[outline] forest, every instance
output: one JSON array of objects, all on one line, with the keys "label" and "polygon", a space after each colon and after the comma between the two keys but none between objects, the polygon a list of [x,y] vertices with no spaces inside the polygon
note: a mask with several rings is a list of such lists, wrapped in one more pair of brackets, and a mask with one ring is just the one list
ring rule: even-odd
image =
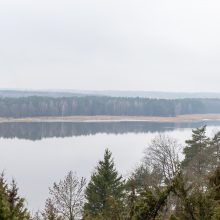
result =
[{"label": "forest", "polygon": [[73,171],[68,172],[66,176],[58,182],[55,182],[49,190],[49,197],[45,203],[45,208],[34,213],[27,210],[25,199],[19,196],[18,187],[15,180],[8,182],[3,172],[0,178],[0,219],[5,220],[75,220],[79,219],[86,220],[216,220],[220,219],[220,132],[215,132],[212,136],[208,136],[206,132],[206,125],[192,130],[192,134],[183,146],[175,139],[170,136],[159,134],[153,138],[151,142],[144,152],[142,162],[131,172],[129,177],[124,178],[117,170],[112,153],[106,148],[103,159],[98,162],[88,182],[84,177],[80,177]]},{"label": "forest", "polygon": [[12,117],[16,118],[25,117],[52,116],[64,116],[85,115],[89,116],[100,115],[108,115],[119,116],[123,115],[128,116],[175,116],[187,114],[197,114],[220,113],[220,99],[178,99],[174,100],[160,99],[136,98],[131,98],[99,96],[67,97],[59,97],[55,98],[51,97],[47,97],[33,96],[34,97],[6,98],[0,98],[0,117]]}]

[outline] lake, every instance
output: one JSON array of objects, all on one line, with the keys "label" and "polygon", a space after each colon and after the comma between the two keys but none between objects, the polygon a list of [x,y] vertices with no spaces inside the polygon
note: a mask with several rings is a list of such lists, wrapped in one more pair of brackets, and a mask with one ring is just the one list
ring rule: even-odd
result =
[{"label": "lake", "polygon": [[52,186],[53,182],[62,179],[71,170],[76,171],[78,176],[84,176],[88,180],[99,160],[103,158],[104,149],[108,148],[112,151],[116,166],[119,171],[125,178],[129,176],[130,172],[139,164],[143,156],[144,151],[153,138],[160,132],[162,132],[176,138],[183,144],[186,139],[190,138],[192,129],[207,124],[208,135],[212,135],[215,131],[220,130],[220,122],[207,121],[198,123],[160,123],[138,122],[102,122],[80,123],[17,123],[0,123],[0,170],[5,171],[7,179],[15,178],[20,189],[20,194],[27,199],[29,209],[35,211],[42,208],[48,195],[48,188]]}]

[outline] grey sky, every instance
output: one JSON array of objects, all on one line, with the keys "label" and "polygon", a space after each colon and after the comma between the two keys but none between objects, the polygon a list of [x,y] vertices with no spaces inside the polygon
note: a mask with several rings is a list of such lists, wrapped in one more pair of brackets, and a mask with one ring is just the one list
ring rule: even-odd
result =
[{"label": "grey sky", "polygon": [[101,90],[105,89],[136,90],[190,91],[211,91],[220,92],[220,2],[215,0],[120,0],[8,0],[0,0],[0,88],[60,89],[74,89]]}]

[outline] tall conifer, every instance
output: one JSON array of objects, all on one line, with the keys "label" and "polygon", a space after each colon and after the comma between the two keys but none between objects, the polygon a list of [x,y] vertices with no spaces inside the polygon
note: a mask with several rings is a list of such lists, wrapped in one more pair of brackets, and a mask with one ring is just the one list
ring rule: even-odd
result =
[{"label": "tall conifer", "polygon": [[104,160],[99,162],[94,173],[92,174],[91,179],[87,187],[85,192],[87,201],[84,207],[85,216],[89,217],[88,219],[96,218],[105,219],[119,219],[118,215],[121,210],[122,206],[122,202],[124,187],[124,181],[122,180],[122,176],[118,174],[117,170],[116,170],[114,162],[112,158],[112,153],[106,148],[104,156]]}]

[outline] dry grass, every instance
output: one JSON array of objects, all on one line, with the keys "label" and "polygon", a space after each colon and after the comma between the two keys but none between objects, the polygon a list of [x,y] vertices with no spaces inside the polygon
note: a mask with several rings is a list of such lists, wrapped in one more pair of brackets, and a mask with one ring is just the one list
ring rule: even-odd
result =
[{"label": "dry grass", "polygon": [[156,122],[171,122],[175,123],[186,122],[193,122],[209,120],[220,120],[220,114],[197,114],[193,115],[182,115],[174,117],[163,117],[141,116],[101,116],[103,115],[97,116],[76,116],[54,117],[42,117],[20,118],[0,118],[0,123],[4,123],[23,122],[75,122],[110,122],[131,121],[135,121]]}]

